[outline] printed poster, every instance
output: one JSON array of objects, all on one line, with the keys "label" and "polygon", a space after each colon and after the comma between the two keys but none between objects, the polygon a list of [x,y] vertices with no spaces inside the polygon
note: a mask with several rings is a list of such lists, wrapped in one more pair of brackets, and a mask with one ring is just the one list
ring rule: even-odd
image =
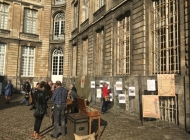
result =
[{"label": "printed poster", "polygon": [[122,82],[121,81],[117,81],[116,84],[116,90],[122,90]]},{"label": "printed poster", "polygon": [[118,99],[119,99],[119,103],[126,103],[126,99],[125,94],[119,94]]},{"label": "printed poster", "polygon": [[147,80],[147,91],[156,91],[156,89],[155,80]]},{"label": "printed poster", "polygon": [[101,98],[102,94],[102,93],[101,89],[97,89],[97,98]]},{"label": "printed poster", "polygon": [[103,86],[104,81],[102,80],[100,80],[100,85],[99,83],[100,87],[104,87]]},{"label": "printed poster", "polygon": [[159,102],[159,96],[157,95],[142,95],[142,99],[143,111],[143,117],[152,118],[160,118]]},{"label": "printed poster", "polygon": [[110,101],[113,101],[113,94],[111,93],[109,94],[110,98]]},{"label": "printed poster", "polygon": [[129,87],[129,96],[135,96],[135,87]]},{"label": "printed poster", "polygon": [[158,95],[161,96],[175,96],[175,83],[174,74],[159,74],[158,76],[157,74],[158,84]]},{"label": "printed poster", "polygon": [[95,88],[95,81],[91,81],[91,88]]}]

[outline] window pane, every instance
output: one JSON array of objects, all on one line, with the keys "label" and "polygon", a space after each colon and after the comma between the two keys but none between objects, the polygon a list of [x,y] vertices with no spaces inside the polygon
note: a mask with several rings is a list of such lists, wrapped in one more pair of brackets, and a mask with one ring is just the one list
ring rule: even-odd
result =
[{"label": "window pane", "polygon": [[96,34],[96,47],[95,58],[96,56],[95,61],[95,66],[96,64],[95,70],[95,74],[98,75],[102,75],[103,73],[102,74],[103,68],[103,34],[104,34],[102,30],[101,32]]},{"label": "window pane", "polygon": [[33,76],[34,72],[34,63],[35,53],[34,55],[35,48],[31,47],[22,47],[22,60],[21,71],[21,75],[24,76]]},{"label": "window pane", "polygon": [[73,27],[74,29],[78,27],[78,5],[77,5],[75,6],[74,7],[74,22]]},{"label": "window pane", "polygon": [[65,17],[64,13],[59,13],[55,16],[54,21],[54,39],[64,39],[64,35],[63,37],[64,34],[65,22]]},{"label": "window pane", "polygon": [[118,20],[117,33],[117,37],[116,54],[116,75],[129,75],[130,73],[130,42],[130,17],[126,17],[119,21]]},{"label": "window pane", "polygon": [[0,75],[3,76],[4,75],[4,71],[5,59],[5,53],[6,45],[1,43],[0,44]]},{"label": "window pane", "polygon": [[153,50],[154,60],[153,73],[166,74],[172,74],[179,73],[180,71],[179,67],[180,63],[179,58],[180,60],[179,43],[179,27],[178,12],[179,14],[178,5],[178,0],[172,1],[163,0],[161,1],[156,1],[153,3],[154,11],[154,28],[153,32],[154,38],[154,46]]},{"label": "window pane", "polygon": [[36,27],[37,15],[37,11],[28,9],[25,9],[24,16],[24,32],[28,33],[32,33],[35,34],[36,32]]},{"label": "window pane", "polygon": [[3,29],[7,29],[8,15],[8,5],[6,4],[0,4],[0,28]]},{"label": "window pane", "polygon": [[54,51],[52,55],[52,74],[55,75],[63,75],[63,53],[62,49],[58,49],[54,50]]}]

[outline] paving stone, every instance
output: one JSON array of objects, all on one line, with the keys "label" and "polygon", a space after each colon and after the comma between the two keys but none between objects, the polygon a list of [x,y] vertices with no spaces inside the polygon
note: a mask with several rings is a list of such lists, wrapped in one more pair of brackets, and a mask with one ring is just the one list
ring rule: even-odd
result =
[{"label": "paving stone", "polygon": [[[107,113],[101,115],[101,140],[190,140],[190,135],[180,129],[177,125],[173,124],[169,124],[166,122],[144,122],[144,125],[142,125],[138,117],[127,115],[129,114],[119,114],[115,115],[111,110]],[[11,97],[12,99],[10,104],[5,104],[4,96],[0,96],[0,140],[34,140],[34,138],[31,138],[30,135],[33,131],[34,119],[33,115],[33,111],[30,111],[30,106],[20,106],[19,103],[23,98],[23,95],[19,94],[16,94]],[[52,132],[53,128],[49,121],[49,118],[45,116],[42,123],[40,131],[43,136],[44,136],[43,140],[53,140],[50,136]],[[95,119],[92,124],[92,131],[96,133],[97,138],[97,131],[98,127],[97,126],[98,123]],[[68,136],[63,137],[58,137],[57,140],[70,140]],[[101,109],[100,105],[91,106],[99,110]]]}]

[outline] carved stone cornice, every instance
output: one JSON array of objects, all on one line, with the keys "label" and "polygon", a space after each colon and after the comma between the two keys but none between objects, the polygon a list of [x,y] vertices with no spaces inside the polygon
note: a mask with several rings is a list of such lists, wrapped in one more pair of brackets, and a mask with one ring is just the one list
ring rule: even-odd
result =
[{"label": "carved stone cornice", "polygon": [[10,37],[10,30],[0,29],[0,36],[3,37]]},{"label": "carved stone cornice", "polygon": [[20,39],[30,40],[39,41],[39,35],[35,34],[26,33],[20,32]]}]

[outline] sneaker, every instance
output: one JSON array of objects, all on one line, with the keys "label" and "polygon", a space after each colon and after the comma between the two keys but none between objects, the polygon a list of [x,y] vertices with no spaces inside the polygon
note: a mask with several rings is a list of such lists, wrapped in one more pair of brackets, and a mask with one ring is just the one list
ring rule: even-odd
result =
[{"label": "sneaker", "polygon": [[100,112],[103,114],[104,114],[104,112]]}]

